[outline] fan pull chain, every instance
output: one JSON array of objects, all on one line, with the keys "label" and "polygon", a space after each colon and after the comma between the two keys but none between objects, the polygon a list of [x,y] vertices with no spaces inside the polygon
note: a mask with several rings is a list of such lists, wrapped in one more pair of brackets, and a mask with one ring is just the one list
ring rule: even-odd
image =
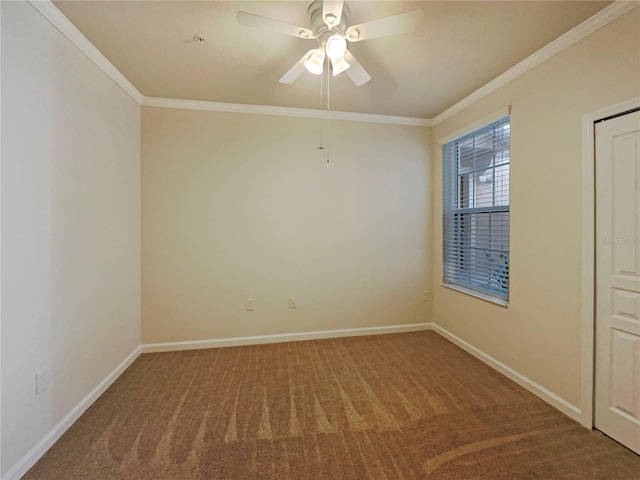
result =
[{"label": "fan pull chain", "polygon": [[[327,127],[329,126],[330,116],[330,76],[329,59],[327,54],[327,66],[326,70],[327,74],[327,113],[326,115]],[[330,137],[331,136],[327,135],[327,147],[326,166],[329,167],[330,165]]]},{"label": "fan pull chain", "polygon": [[[320,78],[321,79],[320,86],[320,110],[323,110],[323,86],[324,78],[322,74]],[[324,149],[323,142],[323,135],[324,121],[321,122],[320,137],[320,143],[319,147],[317,147],[318,150],[322,150]]]}]

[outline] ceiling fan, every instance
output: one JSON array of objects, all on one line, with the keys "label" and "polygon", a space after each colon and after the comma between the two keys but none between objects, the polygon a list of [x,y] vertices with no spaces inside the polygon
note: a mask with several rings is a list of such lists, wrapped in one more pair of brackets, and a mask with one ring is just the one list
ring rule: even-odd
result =
[{"label": "ceiling fan", "polygon": [[301,27],[241,11],[237,12],[237,22],[242,25],[267,29],[272,31],[305,39],[316,39],[321,47],[310,50],[288,71],[280,78],[279,83],[289,84],[296,80],[306,69],[317,76],[323,72],[325,59],[327,56],[331,64],[331,69],[334,76],[346,71],[347,74],[358,87],[366,83],[372,78],[348,50],[346,42],[355,42],[392,35],[405,32],[415,27],[422,21],[423,10],[413,11],[355,25],[349,25],[350,10],[346,2],[333,0],[316,0],[308,6],[309,28]]}]

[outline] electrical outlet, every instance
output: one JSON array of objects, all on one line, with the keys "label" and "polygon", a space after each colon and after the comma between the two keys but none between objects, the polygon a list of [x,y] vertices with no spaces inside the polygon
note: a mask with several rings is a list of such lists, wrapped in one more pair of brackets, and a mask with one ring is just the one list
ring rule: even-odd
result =
[{"label": "electrical outlet", "polygon": [[255,299],[253,298],[247,298],[246,302],[245,307],[247,311],[254,311],[255,309]]},{"label": "electrical outlet", "polygon": [[40,394],[50,386],[51,380],[49,370],[45,368],[36,373],[36,387],[35,391],[36,395]]},{"label": "electrical outlet", "polygon": [[428,291],[426,290],[423,291],[423,296],[422,301],[425,302],[429,302],[430,300],[430,295]]},{"label": "electrical outlet", "polygon": [[295,309],[297,308],[297,304],[296,297],[290,297],[289,300],[289,308],[291,309]]}]

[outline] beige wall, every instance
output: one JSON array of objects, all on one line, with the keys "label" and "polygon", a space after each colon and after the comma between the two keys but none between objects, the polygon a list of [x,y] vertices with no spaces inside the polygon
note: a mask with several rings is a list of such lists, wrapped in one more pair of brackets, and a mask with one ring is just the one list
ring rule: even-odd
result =
[{"label": "beige wall", "polygon": [[[576,406],[580,407],[581,357],[581,283],[582,267],[581,214],[581,115],[640,95],[640,7],[635,9],[434,128],[433,217],[434,298],[433,321]],[[442,276],[441,210],[441,150],[437,143],[439,139],[506,106],[512,104],[511,129],[511,201],[510,306],[506,309],[439,286]]]},{"label": "beige wall", "polygon": [[[140,107],[27,2],[1,2],[2,23],[2,181],[2,411],[2,475],[12,468],[124,359],[140,344]],[[35,396],[35,373],[46,367],[50,370],[52,383],[42,394]]]},{"label": "beige wall", "polygon": [[[183,341],[428,322],[428,305],[421,300],[428,281],[429,152],[426,128],[341,121],[332,121],[324,133],[330,144],[330,168],[323,151],[318,150],[321,120],[144,107],[142,115],[142,265],[143,343]],[[245,299],[255,297],[255,311],[245,311]],[[288,309],[288,297],[297,297],[297,310]]]}]

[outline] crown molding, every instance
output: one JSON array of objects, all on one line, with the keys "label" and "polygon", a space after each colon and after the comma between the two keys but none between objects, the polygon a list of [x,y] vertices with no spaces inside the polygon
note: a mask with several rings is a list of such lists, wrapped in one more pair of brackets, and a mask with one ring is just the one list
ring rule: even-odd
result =
[{"label": "crown molding", "polygon": [[64,35],[132,98],[140,105],[156,107],[254,114],[283,116],[340,120],[387,124],[418,126],[431,126],[431,120],[420,118],[355,113],[335,111],[327,112],[321,110],[238,104],[148,97],[144,97],[136,88],[64,15],[50,0],[26,0]]},{"label": "crown molding", "polygon": [[57,8],[50,0],[27,0],[30,4],[64,35],[105,73],[109,77],[133,99],[139,104],[142,104],[143,96],[135,87],[68,19]]},{"label": "crown molding", "polygon": [[542,48],[482,87],[431,119],[334,111],[328,112],[322,110],[224,103],[202,101],[145,97],[126,78],[49,0],[26,0],[74,44],[132,98],[140,105],[154,107],[268,115],[339,120],[428,127],[435,126],[458,113],[557,54],[634,8],[640,5],[640,1],[617,0],[579,25]]},{"label": "crown molding", "polygon": [[627,1],[617,0],[580,24],[537,51],[496,78],[438,115],[431,120],[431,125],[435,126],[465,109],[510,82],[594,32],[634,8],[640,5],[640,1]]},{"label": "crown molding", "polygon": [[165,108],[212,111],[221,112],[281,116],[326,119],[388,124],[415,126],[431,126],[431,120],[427,119],[408,117],[333,111],[328,112],[324,110],[267,106],[226,103],[162,98],[154,97],[143,97],[142,106]]}]

